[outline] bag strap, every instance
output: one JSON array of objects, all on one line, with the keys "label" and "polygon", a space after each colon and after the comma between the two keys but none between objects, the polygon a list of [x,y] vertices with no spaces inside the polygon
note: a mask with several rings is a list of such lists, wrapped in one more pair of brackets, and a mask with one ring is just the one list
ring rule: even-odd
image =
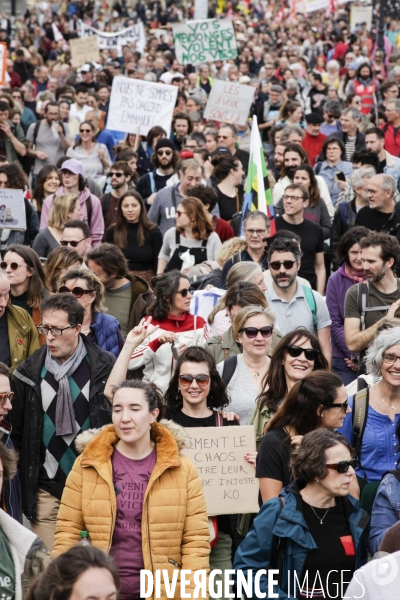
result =
[{"label": "bag strap", "polygon": [[208,240],[203,240],[201,246],[204,248],[207,246]]},{"label": "bag strap", "polygon": [[180,234],[176,228],[175,233],[175,238],[176,246],[179,246],[180,244]]},{"label": "bag strap", "polygon": [[172,186],[172,191],[171,196],[172,194],[172,199],[173,205],[176,210],[177,206],[176,191],[176,186]]},{"label": "bag strap", "polygon": [[236,191],[236,212],[239,212],[239,198],[238,191]]},{"label": "bag strap", "polygon": [[36,121],[33,133],[33,143],[35,146],[36,140],[38,133],[42,120],[43,119],[40,119]]},{"label": "bag strap", "polygon": [[314,333],[316,335],[318,335],[318,320],[316,306],[315,297],[313,293],[312,289],[302,285],[302,286],[306,300],[312,314],[313,321]]},{"label": "bag strap", "polygon": [[369,401],[369,389],[367,388],[356,392],[352,414],[352,425],[354,440],[354,446],[359,463],[361,467],[361,450],[362,440],[367,420],[367,416]]},{"label": "bag strap", "polygon": [[237,367],[237,355],[231,357],[226,359],[223,366],[222,378],[227,387],[228,386],[230,381],[232,378],[234,374]]},{"label": "bag strap", "polygon": [[109,192],[103,195],[101,203],[102,205],[103,218],[105,218],[109,208],[110,202],[111,193]]},{"label": "bag strap", "polygon": [[368,282],[358,282],[357,293],[358,294],[357,301],[357,305],[358,311],[360,315],[361,327],[362,332],[365,328],[365,319],[366,309],[368,305],[368,293],[369,291]]},{"label": "bag strap", "polygon": [[241,262],[242,258],[241,257],[241,251],[235,253],[232,258],[232,263],[233,265],[238,263]]},{"label": "bag strap", "polygon": [[87,216],[89,228],[91,227],[92,215],[93,211],[93,207],[91,195],[90,194],[86,201],[87,212]]},{"label": "bag strap", "polygon": [[318,162],[316,165],[315,171],[315,175],[318,175],[320,173],[322,166],[322,162]]},{"label": "bag strap", "polygon": [[156,191],[156,189],[154,175],[153,171],[152,171],[148,173],[150,181],[151,191],[153,193],[157,192]]},{"label": "bag strap", "polygon": [[215,427],[222,427],[223,425],[223,419],[220,411],[214,411],[215,421]]}]

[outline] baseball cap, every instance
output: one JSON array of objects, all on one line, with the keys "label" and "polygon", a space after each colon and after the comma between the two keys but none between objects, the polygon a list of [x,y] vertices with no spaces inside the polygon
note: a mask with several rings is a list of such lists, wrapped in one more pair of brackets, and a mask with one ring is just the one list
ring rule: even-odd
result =
[{"label": "baseball cap", "polygon": [[67,170],[73,173],[73,174],[80,175],[84,176],[84,168],[81,162],[76,159],[69,159],[62,164],[61,171],[66,170]]}]

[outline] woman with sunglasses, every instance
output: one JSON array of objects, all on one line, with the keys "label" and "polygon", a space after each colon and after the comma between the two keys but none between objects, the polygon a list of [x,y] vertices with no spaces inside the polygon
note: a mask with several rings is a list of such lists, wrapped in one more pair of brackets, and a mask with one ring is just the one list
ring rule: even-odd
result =
[{"label": "woman with sunglasses", "polygon": [[110,352],[118,357],[124,344],[124,338],[121,332],[120,324],[116,318],[104,312],[103,300],[104,298],[104,287],[100,280],[90,271],[85,268],[79,268],[68,271],[62,278],[58,293],[72,293],[83,307],[85,312],[81,330],[82,334],[95,343],[102,349]]},{"label": "woman with sunglasses", "polygon": [[125,255],[131,272],[142,277],[149,282],[156,272],[159,254],[162,244],[162,236],[159,227],[148,219],[147,212],[140,194],[133,190],[129,190],[120,197],[118,205],[115,224],[109,227],[105,236],[105,242],[115,244]]},{"label": "woman with sunglasses", "polygon": [[302,380],[314,371],[322,370],[328,370],[328,363],[322,352],[318,338],[307,330],[303,328],[299,328],[283,336],[277,345],[272,355],[269,369],[262,385],[262,390],[258,398],[251,421],[255,429],[257,449],[265,432],[266,426],[281,406],[286,396],[297,382]]},{"label": "woman with sunglasses", "polygon": [[63,235],[65,224],[70,221],[81,220],[83,215],[78,196],[74,194],[63,194],[55,197],[50,210],[47,227],[41,231],[36,237],[32,247],[41,259],[45,259],[51,251],[59,246]]},{"label": "woman with sunglasses", "polygon": [[204,336],[205,322],[202,317],[190,314],[190,303],[192,296],[189,279],[177,270],[175,270],[154,279],[155,287],[155,300],[147,310],[147,316],[141,321],[140,326],[147,326],[152,325],[152,332],[140,346],[136,347],[136,333],[134,328],[126,337],[124,348],[117,360],[106,384],[105,395],[110,399],[112,394],[112,386],[117,384],[126,377],[127,370],[135,370],[143,368],[143,380],[155,383],[163,393],[167,388],[174,370],[179,355],[188,346],[203,346],[205,341]]},{"label": "woman with sunglasses", "polygon": [[[338,376],[330,372],[319,370],[311,373],[295,383],[266,427],[266,431],[261,441],[258,452],[256,466],[256,475],[259,479],[260,491],[262,502],[278,496],[280,491],[291,482],[289,466],[291,453],[295,445],[299,443],[301,437],[316,429],[329,429],[333,430],[341,427],[347,414],[351,412],[348,402],[346,389]],[[315,350],[302,349],[305,359],[308,352],[310,358],[315,355]]]},{"label": "woman with sunglasses", "polygon": [[40,170],[33,193],[33,199],[32,201],[37,211],[40,220],[42,205],[46,197],[55,193],[60,186],[61,182],[57,167],[51,165],[47,165]]},{"label": "woman with sunglasses", "polygon": [[[351,495],[351,485],[354,481],[356,462],[353,458],[354,452],[345,438],[336,432],[321,428],[305,435],[300,445],[293,451],[290,466],[294,480],[286,489],[264,503],[255,519],[252,527],[236,554],[233,567],[245,577],[250,576],[254,581],[261,567],[267,571],[259,580],[261,594],[271,597],[268,591],[272,589],[277,598],[346,598],[345,589],[353,574],[366,560],[362,533],[368,521],[366,513],[360,508],[358,500]],[[275,575],[275,582],[267,580],[271,569],[280,569],[280,575]]]},{"label": "woman with sunglasses", "polygon": [[[189,347],[179,357],[176,368],[164,397],[164,401],[166,405],[166,418],[171,420],[185,428],[198,427],[235,426],[239,425],[238,421],[224,418],[221,409],[226,408],[229,403],[225,385],[217,371],[215,362],[206,350],[200,347]],[[224,569],[232,569],[232,532],[230,515],[217,515],[218,539],[217,544],[211,548],[210,561],[210,569],[222,569],[222,575],[215,579],[223,581]],[[226,598],[224,589],[221,598]]]},{"label": "woman with sunglasses", "polygon": [[158,258],[157,274],[161,274],[166,270],[181,269],[183,264],[181,254],[187,251],[194,257],[194,264],[198,264],[206,261],[215,261],[217,252],[221,246],[221,241],[218,235],[214,232],[214,228],[211,217],[204,207],[203,203],[195,197],[187,197],[180,202],[175,213],[176,227],[170,228],[164,236],[163,243]]},{"label": "woman with sunglasses", "polygon": [[96,132],[94,126],[85,120],[80,126],[79,131],[80,136],[73,146],[67,149],[66,155],[77,160],[83,165],[86,178],[97,179],[102,176],[112,163],[107,146],[101,143],[96,142],[95,137]]},{"label": "woman with sunglasses", "polygon": [[274,313],[268,308],[253,305],[241,309],[236,315],[233,321],[232,328],[234,339],[241,345],[242,353],[218,364],[217,369],[227,385],[227,389],[231,404],[231,410],[239,416],[241,425],[249,425],[254,409],[256,400],[262,388],[262,382],[270,366],[270,359],[268,355],[271,344],[276,319]]}]

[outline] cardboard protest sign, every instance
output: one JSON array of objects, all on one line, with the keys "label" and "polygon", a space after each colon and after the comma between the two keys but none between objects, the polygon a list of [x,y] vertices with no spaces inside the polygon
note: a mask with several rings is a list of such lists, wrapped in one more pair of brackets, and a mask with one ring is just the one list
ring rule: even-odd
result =
[{"label": "cardboard protest sign", "polygon": [[7,71],[6,70],[7,47],[6,43],[2,42],[0,44],[0,85],[5,85],[7,81],[6,76]]},{"label": "cardboard protest sign", "polygon": [[0,189],[0,229],[12,229],[26,231],[26,216],[23,191],[15,189]]},{"label": "cardboard protest sign", "polygon": [[233,25],[231,19],[207,19],[198,21],[189,21],[183,24],[173,24],[173,30],[176,58],[180,64],[200,64],[204,62],[209,62],[232,59],[237,57],[237,45]]},{"label": "cardboard protest sign", "polygon": [[183,453],[193,462],[197,469],[202,483],[207,506],[207,512],[209,516],[228,514],[257,513],[259,509],[258,502],[258,481],[255,477],[255,467],[243,459],[245,454],[256,451],[254,426],[232,426],[230,427],[221,427],[187,428],[186,432],[192,440],[192,448],[183,450]]},{"label": "cardboard protest sign", "polygon": [[352,6],[350,10],[350,31],[353,32],[355,31],[357,26],[361,25],[361,23],[365,22],[367,26],[367,30],[370,31],[372,24],[372,18],[373,6]]},{"label": "cardboard protest sign", "polygon": [[255,93],[255,88],[250,86],[225,81],[215,80],[212,87],[207,103],[204,114],[204,118],[214,120],[220,122],[225,122],[237,125],[245,125]]},{"label": "cardboard protest sign", "polygon": [[69,42],[71,53],[71,62],[72,66],[77,68],[86,63],[99,62],[100,58],[100,53],[98,45],[98,35],[94,35],[84,38],[71,39]]},{"label": "cardboard protest sign", "polygon": [[96,29],[80,21],[80,38],[86,38],[97,34],[98,42],[98,46],[100,50],[105,49],[118,49],[118,56],[122,56],[122,47],[127,44],[134,42],[136,45],[136,49],[141,53],[143,53],[146,42],[144,27],[141,21],[138,23],[122,30],[118,32],[104,32]]},{"label": "cardboard protest sign", "polygon": [[194,13],[194,19],[197,20],[202,20],[207,19],[208,13],[208,0],[195,0]]},{"label": "cardboard protest sign", "polygon": [[107,124],[108,129],[130,133],[137,133],[139,126],[141,135],[147,135],[148,131],[156,125],[162,126],[169,136],[170,128],[178,90],[178,86],[167,85],[117,76],[113,80]]}]

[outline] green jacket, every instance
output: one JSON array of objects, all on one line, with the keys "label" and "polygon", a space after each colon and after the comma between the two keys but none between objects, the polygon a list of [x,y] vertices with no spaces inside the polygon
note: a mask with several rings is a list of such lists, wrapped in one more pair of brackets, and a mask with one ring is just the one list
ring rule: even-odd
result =
[{"label": "green jacket", "polygon": [[[6,156],[9,163],[19,160],[19,155],[16,151],[9,137],[5,135],[5,142]],[[8,124],[10,125],[13,135],[22,143],[26,146],[26,138],[23,130],[21,126],[13,123],[12,121],[8,120]]]},{"label": "green jacket", "polygon": [[9,344],[11,360],[11,369],[14,370],[40,347],[37,329],[30,315],[23,309],[9,303],[6,307]]},{"label": "green jacket", "polygon": [[256,447],[258,451],[261,440],[264,434],[264,429],[267,424],[272,418],[271,409],[268,407],[264,406],[260,412],[259,408],[257,403],[256,403],[250,423],[250,425],[254,425],[255,434],[256,438]]}]

